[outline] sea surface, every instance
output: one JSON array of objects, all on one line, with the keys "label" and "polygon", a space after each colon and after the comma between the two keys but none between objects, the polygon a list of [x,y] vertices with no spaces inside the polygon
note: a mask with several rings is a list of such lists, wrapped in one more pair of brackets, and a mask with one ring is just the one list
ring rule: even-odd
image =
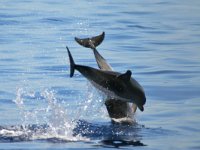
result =
[{"label": "sea surface", "polygon": [[[110,1],[104,0],[99,1],[85,0],[80,1],[76,0],[71,1],[63,0],[0,0],[0,148],[5,150],[12,149],[24,150],[31,149],[53,149],[61,150],[68,149],[110,149],[114,148],[154,150],[178,150],[200,150],[200,0],[153,0],[132,1],[114,0]],[[131,70],[133,76],[144,88],[147,99],[143,112],[137,110],[135,117],[135,124],[129,125],[111,124],[104,103],[105,97],[95,89],[80,73],[76,72],[73,78],[69,78],[69,64],[66,46],[70,49],[76,63],[98,68],[92,50],[81,47],[75,42],[74,37],[84,38],[101,34],[104,30],[105,38],[102,44],[96,48],[115,70],[122,73]]]}]

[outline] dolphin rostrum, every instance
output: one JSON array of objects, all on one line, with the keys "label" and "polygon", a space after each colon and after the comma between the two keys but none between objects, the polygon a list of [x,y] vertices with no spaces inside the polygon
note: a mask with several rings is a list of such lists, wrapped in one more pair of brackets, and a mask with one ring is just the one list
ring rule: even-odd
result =
[{"label": "dolphin rostrum", "polygon": [[70,62],[70,77],[73,77],[75,69],[76,70],[77,70],[85,77],[98,89],[106,93],[110,97],[114,99],[119,99],[123,101],[128,102],[135,103],[140,110],[143,111],[144,109],[143,105],[145,104],[146,100],[145,94],[143,89],[137,81],[133,78],[131,78],[132,72],[128,69],[127,72],[123,74],[118,72],[111,71],[101,70],[86,66],[75,64],[75,63],[71,54],[68,48],[69,47],[65,47],[67,48]]}]

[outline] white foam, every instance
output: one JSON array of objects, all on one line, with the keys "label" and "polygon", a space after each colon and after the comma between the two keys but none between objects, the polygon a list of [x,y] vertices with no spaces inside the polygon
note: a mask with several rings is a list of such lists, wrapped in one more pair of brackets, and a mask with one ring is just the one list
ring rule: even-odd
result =
[{"label": "white foam", "polygon": [[[18,88],[16,94],[16,99],[12,101],[14,101],[18,107],[21,113],[22,122],[23,130],[22,129],[18,130],[1,130],[0,133],[7,136],[9,135],[12,136],[20,136],[24,134],[30,133],[30,139],[46,139],[53,138],[60,139],[66,141],[87,141],[90,139],[85,138],[80,135],[76,135],[76,136],[73,135],[73,131],[76,126],[76,121],[73,121],[74,118],[70,118],[68,112],[61,104],[57,102],[57,100],[53,91],[49,90],[45,90],[40,93],[40,96],[44,98],[45,102],[47,102],[47,103],[46,107],[42,109],[40,108],[35,107],[31,110],[27,109],[25,101],[26,101],[26,96],[31,96],[31,98],[34,98],[34,94],[32,94],[36,92],[28,92],[23,89],[24,88]],[[44,130],[32,130],[26,127],[26,126],[28,122],[30,126],[30,123],[35,124],[34,120],[37,120],[37,125],[40,125],[42,121],[47,123],[48,129],[48,130],[44,132]],[[43,116],[41,122],[40,120],[41,112]]]},{"label": "white foam", "polygon": [[0,130],[0,135],[2,136],[6,136],[13,137],[22,135],[24,133],[22,131],[18,131],[5,129],[1,129],[3,130]]},{"label": "white foam", "polygon": [[15,102],[18,107],[22,107],[24,103],[23,104],[23,100],[22,96],[24,92],[23,88],[18,88],[16,92],[16,99],[13,100],[13,102]]}]

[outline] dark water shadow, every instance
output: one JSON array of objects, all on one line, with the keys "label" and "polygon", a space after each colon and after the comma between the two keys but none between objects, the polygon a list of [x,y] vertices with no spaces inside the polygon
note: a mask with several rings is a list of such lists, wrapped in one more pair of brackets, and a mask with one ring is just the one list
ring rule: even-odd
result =
[{"label": "dark water shadow", "polygon": [[131,146],[148,146],[144,144],[140,141],[136,141],[138,140],[135,141],[132,141],[118,140],[102,140],[100,143],[102,144],[99,146],[106,147],[112,147],[117,148]]},{"label": "dark water shadow", "polygon": [[78,123],[77,127],[74,129],[74,133],[75,135],[78,134],[84,137],[90,138],[92,140],[99,141],[98,144],[95,144],[92,146],[97,147],[106,147],[117,148],[131,146],[148,146],[142,142],[142,136],[140,133],[141,130],[145,129],[145,127],[136,123],[134,124],[114,124],[110,122],[111,123],[95,123],[97,124],[87,122],[83,120],[79,120]]}]

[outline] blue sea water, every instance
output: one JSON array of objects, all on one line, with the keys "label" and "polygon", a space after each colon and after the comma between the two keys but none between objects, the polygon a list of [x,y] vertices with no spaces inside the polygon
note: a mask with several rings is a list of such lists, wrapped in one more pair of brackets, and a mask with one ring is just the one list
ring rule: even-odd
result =
[{"label": "blue sea water", "polygon": [[[200,149],[200,29],[200,0],[189,0],[176,1],[172,0],[138,1],[124,1],[120,0],[110,1],[96,1],[86,0],[80,1],[76,0],[72,1],[61,0],[57,1],[51,0],[20,0],[16,1],[10,0],[0,0],[0,7],[0,134],[0,149],[87,149],[100,149],[115,148],[159,150],[164,149]],[[83,48],[74,41],[74,37],[88,37],[100,34],[103,30],[106,34],[105,39],[98,49],[116,71],[123,72],[129,69],[133,72],[133,77],[144,87],[147,99],[144,112],[137,111],[135,118],[137,123],[131,126],[111,124],[104,103],[103,96],[96,91],[80,73],[76,72],[74,78],[69,78],[69,65],[66,45],[70,48],[76,63],[98,68],[91,50]]]}]

